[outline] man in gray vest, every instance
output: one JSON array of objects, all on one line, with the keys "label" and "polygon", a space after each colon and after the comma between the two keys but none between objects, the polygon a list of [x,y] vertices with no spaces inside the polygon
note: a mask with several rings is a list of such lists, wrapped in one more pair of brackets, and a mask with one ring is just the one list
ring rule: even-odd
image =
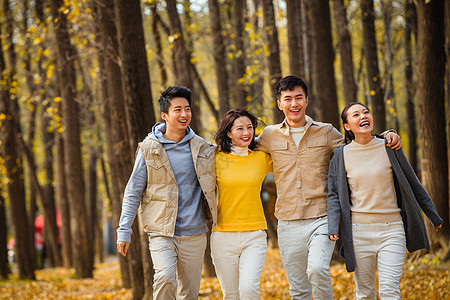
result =
[{"label": "man in gray vest", "polygon": [[217,216],[217,206],[215,196],[215,165],[213,148],[203,139],[195,134],[189,126],[191,119],[191,91],[183,87],[170,87],[162,93],[159,100],[161,116],[165,123],[156,123],[151,132],[139,145],[134,168],[125,190],[122,206],[122,211],[117,232],[117,244],[118,252],[126,256],[131,239],[131,226],[139,206],[144,229],[149,237],[150,251],[155,271],[153,289],[154,299],[197,299],[200,286],[203,259],[206,246],[206,220],[209,215],[215,225]]}]

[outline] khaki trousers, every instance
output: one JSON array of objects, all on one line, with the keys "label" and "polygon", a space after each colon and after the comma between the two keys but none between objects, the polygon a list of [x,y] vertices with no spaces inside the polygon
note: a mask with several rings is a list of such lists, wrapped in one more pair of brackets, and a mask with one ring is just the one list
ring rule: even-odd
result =
[{"label": "khaki trousers", "polygon": [[198,299],[204,254],[206,247],[206,234],[191,236],[179,236],[169,237],[149,233],[149,246],[155,272],[153,281],[153,298],[156,300],[181,299],[191,300]]}]

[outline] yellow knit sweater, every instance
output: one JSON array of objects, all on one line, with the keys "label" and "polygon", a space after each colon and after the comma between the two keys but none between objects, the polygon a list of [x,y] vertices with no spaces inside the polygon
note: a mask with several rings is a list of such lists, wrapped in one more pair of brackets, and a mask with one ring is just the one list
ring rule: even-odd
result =
[{"label": "yellow knit sweater", "polygon": [[259,151],[253,151],[247,156],[239,156],[227,153],[221,152],[215,155],[218,192],[219,197],[218,208],[218,222],[213,231],[252,231],[256,230],[267,229],[266,222],[260,196],[262,182],[268,172],[272,172],[272,161],[269,154]]}]

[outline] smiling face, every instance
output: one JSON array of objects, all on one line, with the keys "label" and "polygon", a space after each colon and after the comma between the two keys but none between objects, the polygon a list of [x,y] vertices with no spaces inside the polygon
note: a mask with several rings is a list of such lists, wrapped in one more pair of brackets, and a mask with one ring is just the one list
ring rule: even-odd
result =
[{"label": "smiling face", "polygon": [[232,126],[230,130],[227,134],[231,141],[232,145],[240,147],[248,147],[252,141],[254,134],[254,130],[253,125],[250,119],[245,116],[241,116],[234,121]]},{"label": "smiling face", "polygon": [[373,117],[368,109],[362,105],[356,104],[348,108],[347,113],[347,122],[343,124],[345,129],[353,132],[356,138],[363,135],[371,135],[373,128]]},{"label": "smiling face", "polygon": [[305,110],[308,105],[308,98],[305,94],[303,89],[301,86],[297,86],[292,90],[286,90],[281,92],[280,96],[278,102],[277,100],[278,108],[283,112],[290,127],[303,127],[306,123]]},{"label": "smiling face", "polygon": [[169,108],[167,113],[161,112],[161,118],[166,122],[167,130],[174,131],[184,132],[189,125],[191,120],[191,109],[189,103],[186,99],[181,97],[171,99],[171,104]]}]

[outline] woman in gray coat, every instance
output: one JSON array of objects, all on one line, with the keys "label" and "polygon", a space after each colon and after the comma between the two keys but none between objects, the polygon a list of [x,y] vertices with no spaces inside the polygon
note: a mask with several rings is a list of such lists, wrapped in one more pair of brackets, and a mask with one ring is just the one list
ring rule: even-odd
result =
[{"label": "woman in gray coat", "polygon": [[346,140],[352,142],[334,150],[334,158],[330,162],[328,182],[327,209],[329,229],[329,236],[332,241],[339,239],[338,232],[340,222],[343,245],[341,252],[345,259],[347,271],[351,272],[355,271],[356,299],[376,299],[376,271],[378,270],[380,299],[400,299],[399,283],[405,258],[405,245],[410,252],[430,248],[424,222],[420,211],[420,207],[438,231],[442,226],[443,220],[439,217],[431,199],[419,181],[401,149],[397,151],[385,146],[385,140],[372,136],[373,118],[369,110],[365,105],[355,102],[346,106],[341,115],[345,130]]}]

